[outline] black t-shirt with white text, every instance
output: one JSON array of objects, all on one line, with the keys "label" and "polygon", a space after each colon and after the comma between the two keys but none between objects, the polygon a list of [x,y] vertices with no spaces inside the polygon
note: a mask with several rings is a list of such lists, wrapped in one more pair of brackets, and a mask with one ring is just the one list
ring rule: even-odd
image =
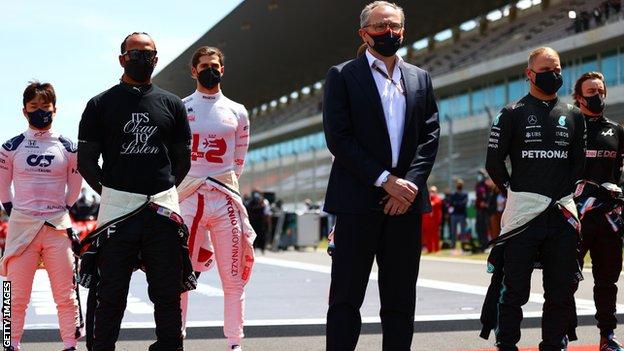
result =
[{"label": "black t-shirt with white text", "polygon": [[121,83],[89,100],[83,113],[79,129],[79,142],[95,142],[101,145],[103,163],[102,168],[103,172],[102,185],[118,190],[149,195],[169,189],[175,185],[175,178],[172,174],[172,167],[168,152],[172,145],[187,142],[191,139],[191,135],[185,107],[180,98],[152,84],[140,87],[134,87]]}]

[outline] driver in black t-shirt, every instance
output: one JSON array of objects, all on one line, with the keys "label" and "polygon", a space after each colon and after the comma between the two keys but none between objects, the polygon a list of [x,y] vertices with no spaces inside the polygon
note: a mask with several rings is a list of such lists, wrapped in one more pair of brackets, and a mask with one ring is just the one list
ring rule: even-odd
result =
[{"label": "driver in black t-shirt", "polygon": [[[78,167],[84,178],[96,192],[127,193],[144,195],[147,202],[153,195],[175,191],[174,187],[180,183],[190,168],[190,143],[191,135],[185,107],[180,98],[152,84],[151,75],[157,61],[155,42],[145,33],[133,33],[126,37],[121,46],[119,61],[124,70],[121,82],[89,101],[82,116],[79,132]],[[173,209],[145,207],[138,213],[114,225],[114,234],[109,228],[105,242],[97,251],[97,269],[99,276],[97,287],[90,289],[88,314],[87,347],[93,350],[114,350],[125,308],[131,275],[140,258],[145,268],[150,299],[154,303],[157,341],[149,350],[182,350],[180,295],[180,283],[182,275],[182,260],[178,227],[170,220]],[[107,197],[103,195],[100,210],[107,209]],[[103,161],[102,167],[97,163],[101,154]]]}]

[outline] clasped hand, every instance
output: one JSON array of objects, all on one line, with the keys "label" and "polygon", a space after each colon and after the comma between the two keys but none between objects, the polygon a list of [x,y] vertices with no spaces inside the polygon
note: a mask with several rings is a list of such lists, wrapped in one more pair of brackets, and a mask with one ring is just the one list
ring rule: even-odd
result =
[{"label": "clasped hand", "polygon": [[380,203],[384,204],[384,213],[391,216],[400,215],[406,213],[414,201],[418,193],[418,187],[411,182],[392,175],[390,175],[387,182],[383,186],[383,188],[387,194]]}]

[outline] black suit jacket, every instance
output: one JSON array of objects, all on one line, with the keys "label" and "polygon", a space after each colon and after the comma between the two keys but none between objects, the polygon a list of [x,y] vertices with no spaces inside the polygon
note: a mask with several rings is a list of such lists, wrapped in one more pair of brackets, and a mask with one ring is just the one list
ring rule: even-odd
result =
[{"label": "black suit jacket", "polygon": [[419,193],[411,209],[415,213],[427,212],[431,210],[426,181],[432,169],[437,152],[440,128],[439,129],[438,111],[429,74],[416,66],[403,62],[399,65],[406,88],[406,110],[404,130],[397,167],[392,170],[392,158],[390,141],[380,97],[366,55],[331,68],[325,82],[323,109],[323,125],[328,148],[335,157],[332,168],[325,200],[325,211],[332,213],[345,213],[356,214],[381,211],[383,207],[379,203],[385,194],[384,190],[373,184],[384,170],[388,170],[394,175],[413,182],[419,187]]}]

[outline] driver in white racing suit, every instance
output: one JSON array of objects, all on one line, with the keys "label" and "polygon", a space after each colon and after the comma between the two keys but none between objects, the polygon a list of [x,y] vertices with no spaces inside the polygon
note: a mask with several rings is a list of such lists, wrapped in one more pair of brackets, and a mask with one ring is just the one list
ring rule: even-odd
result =
[{"label": "driver in white racing suit", "polygon": [[[74,277],[74,257],[71,244],[77,240],[71,231],[71,221],[68,210],[76,201],[81,191],[82,179],[77,170],[76,148],[70,140],[51,131],[51,125],[56,113],[56,97],[52,85],[48,83],[31,82],[23,93],[23,114],[28,119],[29,127],[25,132],[5,142],[0,149],[0,200],[10,217],[5,252],[0,263],[0,275],[6,276],[11,285],[10,345],[5,350],[20,350],[20,342],[23,334],[26,310],[29,302],[35,274],[41,258],[48,274],[59,320],[60,332],[65,351],[75,350],[77,339],[82,336],[81,321]],[[10,191],[12,183],[14,192]]]},{"label": "driver in white racing suit", "polygon": [[[183,100],[186,107],[192,134],[191,169],[186,178],[178,188],[181,210],[185,223],[190,227],[189,250],[195,272],[207,271],[216,262],[224,293],[224,333],[228,341],[228,350],[241,350],[241,340],[243,336],[244,302],[244,287],[249,279],[254,259],[253,242],[255,235],[250,223],[238,189],[238,179],[242,173],[249,140],[249,120],[245,107],[225,97],[221,91],[219,82],[223,73],[223,55],[218,49],[211,47],[200,47],[193,56],[191,64],[193,77],[197,80],[197,90]],[[185,325],[188,300],[188,292],[182,295],[183,329]]]}]

